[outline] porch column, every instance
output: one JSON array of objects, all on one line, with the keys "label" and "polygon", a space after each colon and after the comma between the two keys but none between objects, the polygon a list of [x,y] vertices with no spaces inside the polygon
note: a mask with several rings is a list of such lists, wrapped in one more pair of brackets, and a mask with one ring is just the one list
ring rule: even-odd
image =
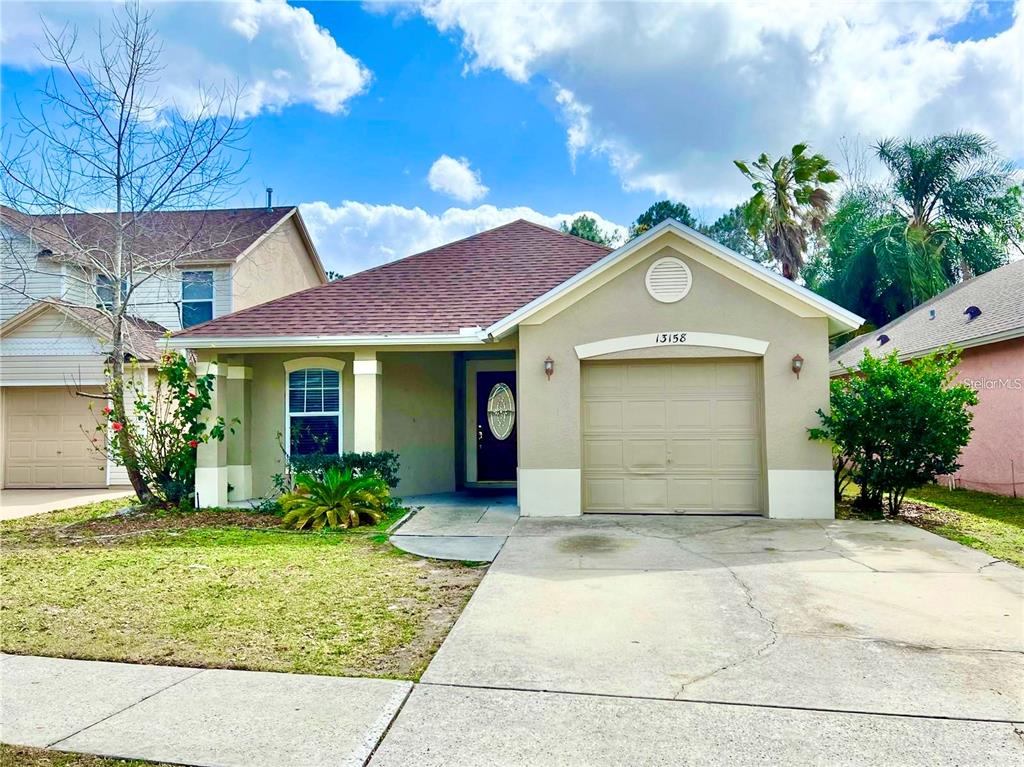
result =
[{"label": "porch column", "polygon": [[227,497],[229,501],[240,501],[252,498],[252,475],[250,433],[252,368],[237,364],[229,364],[227,370],[226,436],[227,450]]},{"label": "porch column", "polygon": [[375,350],[356,352],[353,365],[354,385],[354,443],[352,449],[356,452],[376,452],[382,449],[382,394],[381,363],[377,358]]},{"label": "porch column", "polygon": [[[227,446],[226,441],[211,440],[198,446],[195,486],[197,508],[205,508],[223,506],[227,503]],[[209,429],[221,418],[227,419],[227,394],[226,387],[227,365],[218,363],[215,357],[210,360],[196,362],[196,376],[213,375],[210,408],[202,414]]]}]

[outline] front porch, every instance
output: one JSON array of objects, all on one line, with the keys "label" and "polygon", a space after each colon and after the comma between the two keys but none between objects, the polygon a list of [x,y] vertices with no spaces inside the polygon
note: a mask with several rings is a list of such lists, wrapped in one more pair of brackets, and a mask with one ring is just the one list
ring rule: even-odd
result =
[{"label": "front porch", "polygon": [[406,497],[470,490],[515,490],[518,461],[516,347],[508,341],[491,350],[436,348],[305,348],[287,352],[246,350],[230,354],[201,353],[196,365],[197,375],[213,375],[212,405],[207,417],[211,424],[221,417],[229,429],[224,440],[198,446],[195,499],[198,507],[215,507],[266,497],[274,491],[274,477],[286,472],[289,456],[320,452],[331,453],[395,451],[399,456],[400,480],[395,495]]}]

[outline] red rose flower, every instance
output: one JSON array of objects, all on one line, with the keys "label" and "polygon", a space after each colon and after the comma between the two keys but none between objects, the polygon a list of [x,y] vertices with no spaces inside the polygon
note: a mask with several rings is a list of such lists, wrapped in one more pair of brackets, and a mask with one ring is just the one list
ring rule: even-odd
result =
[{"label": "red rose flower", "polygon": [[112,422],[111,426],[114,431],[118,432],[122,430],[123,426],[120,422],[114,421],[116,422]]},{"label": "red rose flower", "polygon": [[187,396],[191,399],[195,399],[197,398],[197,394],[193,392],[189,392]]},{"label": "red rose flower", "polygon": [[198,441],[193,439],[189,441],[188,445],[192,448],[197,448],[198,444]]},{"label": "red rose flower", "polygon": [[105,415],[109,415],[113,412],[111,407],[107,406],[105,406],[102,411]]}]

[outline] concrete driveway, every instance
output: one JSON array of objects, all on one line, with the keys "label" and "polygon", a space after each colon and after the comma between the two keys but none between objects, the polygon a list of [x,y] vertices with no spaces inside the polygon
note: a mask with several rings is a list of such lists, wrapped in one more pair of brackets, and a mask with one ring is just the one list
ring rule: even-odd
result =
[{"label": "concrete driveway", "polygon": [[372,764],[727,764],[786,761],[795,764],[1021,764],[1024,756],[1024,705],[1024,572],[979,553],[907,525],[878,522],[814,522],[664,517],[590,516],[563,520],[521,519],[466,609],[378,749]]},{"label": "concrete driveway", "polygon": [[113,486],[109,488],[89,489],[8,489],[0,490],[0,519],[15,519],[41,513],[64,509],[110,499],[134,497],[134,490],[129,486]]}]

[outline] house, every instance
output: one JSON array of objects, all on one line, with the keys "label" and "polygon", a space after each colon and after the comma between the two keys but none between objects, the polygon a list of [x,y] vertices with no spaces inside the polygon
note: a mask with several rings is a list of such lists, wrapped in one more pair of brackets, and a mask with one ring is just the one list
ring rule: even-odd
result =
[{"label": "house", "polygon": [[193,349],[199,373],[215,375],[213,413],[239,422],[224,442],[200,445],[196,483],[199,505],[214,506],[269,493],[272,475],[282,470],[286,452],[396,450],[401,456],[401,495],[515,486],[522,515],[571,515],[594,511],[766,514],[772,517],[833,517],[831,449],[808,439],[807,428],[817,423],[816,409],[828,406],[828,338],[860,326],[862,319],[674,221],[665,221],[615,251],[520,219],[498,228],[184,330],[169,339],[172,347]]},{"label": "house", "polygon": [[[93,433],[98,419],[88,407],[97,401],[77,394],[100,394],[109,351],[111,323],[101,307],[112,304],[114,287],[98,253],[109,253],[109,213],[30,217],[0,205],[0,386],[3,486],[13,488],[56,487],[99,487],[128,482],[123,468],[97,454],[82,432]],[[130,286],[121,286],[128,303],[127,350],[145,378],[158,357],[157,339],[168,333],[328,281],[322,266],[296,207],[276,207],[261,209],[205,210],[150,213],[129,219],[130,251],[141,262],[133,264]]]},{"label": "house", "polygon": [[976,389],[979,400],[972,423],[974,431],[959,459],[963,466],[953,478],[957,486],[1007,495],[1024,495],[1024,260],[1018,260],[952,287],[876,331],[858,337],[835,350],[831,356],[832,376],[842,376],[862,359],[866,349],[878,356],[896,351],[901,359],[912,359],[953,346],[963,352],[957,370],[957,380]]}]

